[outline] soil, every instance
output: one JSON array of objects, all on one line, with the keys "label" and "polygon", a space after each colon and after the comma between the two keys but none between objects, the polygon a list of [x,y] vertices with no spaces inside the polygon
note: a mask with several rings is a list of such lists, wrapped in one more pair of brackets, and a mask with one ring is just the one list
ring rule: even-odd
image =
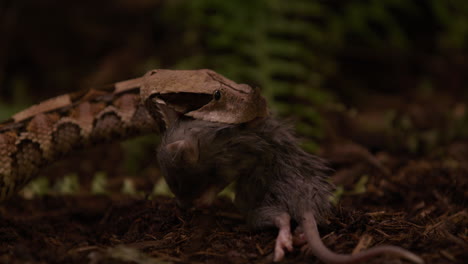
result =
[{"label": "soil", "polygon": [[[464,263],[468,257],[468,213],[466,209],[468,194],[468,141],[462,137],[441,137],[432,141],[423,140],[422,133],[432,129],[441,134],[447,126],[439,125],[450,123],[450,117],[438,122],[428,122],[443,111],[452,109],[456,99],[449,100],[437,110],[422,100],[402,105],[398,97],[386,96],[382,103],[373,105],[374,99],[354,112],[324,108],[323,113],[327,118],[328,135],[322,144],[320,155],[326,157],[335,171],[331,178],[339,187],[335,214],[320,229],[325,244],[336,252],[349,253],[382,244],[399,245],[421,256],[428,263]],[[78,194],[71,195],[50,195],[29,199],[18,196],[0,205],[0,263],[251,263],[271,263],[276,230],[251,231],[247,228],[242,218],[229,199],[220,197],[213,207],[205,211],[181,211],[170,197],[139,198],[119,194],[109,195]],[[410,116],[413,124],[431,123],[431,126],[416,125],[404,131],[404,137],[394,127],[382,134],[382,121],[390,107],[400,113],[396,116]],[[315,257],[306,255],[299,248],[287,255],[283,263],[318,263]],[[373,258],[369,263],[403,263],[389,256]],[[114,182],[124,177],[119,171],[114,171]],[[138,186],[145,186],[152,182],[146,179]],[[408,135],[415,135],[415,139],[408,144]],[[391,122],[398,123],[402,118],[396,117]],[[95,155],[103,155],[98,148]]]}]

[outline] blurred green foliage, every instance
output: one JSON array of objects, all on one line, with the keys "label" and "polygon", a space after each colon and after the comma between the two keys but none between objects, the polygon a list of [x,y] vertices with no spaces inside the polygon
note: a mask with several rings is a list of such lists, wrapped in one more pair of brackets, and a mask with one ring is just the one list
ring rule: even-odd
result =
[{"label": "blurred green foliage", "polygon": [[29,95],[28,97],[27,91],[27,87],[22,79],[15,79],[13,83],[13,93],[11,101],[4,101],[0,100],[0,122],[9,118],[9,117],[25,108],[31,104],[31,99]]},{"label": "blurred green foliage", "polygon": [[[354,97],[367,95],[369,91],[391,87],[391,91],[399,91],[399,84],[406,83],[420,95],[430,95],[435,89],[446,89],[449,84],[465,88],[464,95],[468,101],[467,82],[453,81],[466,74],[466,62],[468,51],[468,0],[288,0],[239,0],[235,1],[215,0],[166,0],[153,11],[154,24],[140,31],[135,30],[135,35],[141,34],[142,43],[149,42],[147,32],[153,32],[157,44],[150,56],[141,55],[140,65],[118,59],[119,55],[129,53],[133,59],[142,48],[138,44],[128,45],[132,37],[126,30],[116,37],[113,31],[106,31],[104,24],[90,24],[89,28],[82,28],[71,19],[72,28],[66,28],[68,21],[47,23],[47,31],[56,37],[60,33],[72,31],[93,33],[71,35],[86,43],[83,47],[99,47],[80,54],[80,47],[66,46],[62,52],[54,53],[62,44],[52,38],[50,42],[58,45],[51,48],[44,43],[31,43],[32,50],[24,48],[11,54],[6,62],[0,61],[0,66],[4,65],[5,77],[1,82],[0,119],[5,119],[31,104],[31,92],[44,87],[51,88],[48,84],[74,82],[78,88],[84,74],[72,67],[84,67],[77,62],[84,61],[83,54],[100,54],[93,63],[98,66],[85,71],[106,72],[113,65],[139,67],[144,64],[150,68],[211,68],[238,82],[244,82],[260,87],[275,112],[281,116],[294,119],[298,133],[307,139],[304,146],[309,152],[317,149],[317,140],[323,137],[324,131],[322,117],[317,109],[333,103],[353,102]],[[416,152],[443,143],[446,138],[468,137],[468,117],[466,105],[461,105],[453,119],[448,136],[432,129],[422,133],[404,115],[401,119],[389,118],[389,128],[394,129],[409,151]],[[124,165],[132,175],[138,175],[153,156],[158,139],[152,136],[122,143],[126,156]],[[59,189],[66,193],[75,190],[77,184],[73,177],[67,177]],[[105,192],[105,175],[96,174],[94,192]],[[38,181],[34,192],[42,194],[48,187],[48,182]],[[123,188],[124,192],[138,194],[132,182],[126,182]],[[108,27],[119,28],[116,19],[103,19]],[[122,39],[121,45],[132,49],[117,49],[114,39]],[[74,62],[58,69],[55,63]],[[40,62],[35,68],[22,62]],[[11,47],[21,46],[11,38]],[[165,193],[168,189],[162,188],[154,193]],[[131,22],[124,22],[127,26],[133,30]],[[401,77],[404,82],[394,82]],[[64,25],[57,29],[52,25]],[[408,77],[417,79],[407,81]]]},{"label": "blurred green foliage", "polygon": [[349,190],[345,190],[344,186],[342,185],[338,185],[335,189],[332,196],[329,198],[331,202],[335,205],[337,205],[341,199],[345,196],[354,195],[359,195],[363,194],[367,192],[367,188],[366,186],[369,180],[369,176],[367,175],[362,175],[356,183],[354,184],[353,189]]},{"label": "blurred green foliage", "polygon": [[106,188],[107,188],[108,181],[107,180],[107,176],[106,172],[100,171],[98,172],[96,172],[96,173],[91,184],[91,193],[96,194],[106,194],[107,192]]},{"label": "blurred green foliage", "polygon": [[32,181],[26,186],[21,190],[22,196],[28,199],[31,199],[35,197],[40,197],[51,192],[50,187],[49,179],[45,177],[40,177]]},{"label": "blurred green foliage", "polygon": [[466,50],[468,46],[468,1],[458,0],[430,0],[430,6],[439,27],[437,41],[438,47],[443,50]]},{"label": "blurred green foliage", "polygon": [[152,196],[148,197],[150,198],[153,196],[160,196],[158,195],[165,196],[174,197],[174,196],[170,190],[169,187],[164,179],[165,178],[159,178],[159,179],[155,184],[153,190],[151,194]]},{"label": "blurred green foliage", "polygon": [[64,175],[64,177],[58,181],[54,187],[54,188],[58,193],[63,194],[75,194],[79,192],[80,186],[78,175],[75,173],[69,173],[71,174]]},{"label": "blurred green foliage", "polygon": [[[324,21],[330,11],[317,2],[307,1],[229,1],[204,0],[200,1],[185,1],[173,2],[165,18],[166,23],[178,26],[183,33],[182,45],[192,50],[192,54],[176,63],[178,68],[211,68],[235,80],[259,86],[278,114],[285,116],[293,116],[299,120],[298,132],[313,138],[322,137],[319,125],[321,120],[315,109],[311,106],[330,101],[330,94],[320,89],[323,78],[334,71],[334,65],[328,52],[318,53],[313,51],[318,45],[325,47],[329,33],[329,25],[324,26],[309,21],[314,20]],[[315,150],[315,145],[311,141],[306,144],[309,150]]]},{"label": "blurred green foliage", "polygon": [[[293,0],[288,1],[272,0],[246,0],[232,1],[214,0],[182,1],[170,1],[157,19],[157,25],[169,25],[178,45],[179,53],[175,55],[175,68],[211,68],[235,80],[259,86],[275,111],[282,116],[295,118],[299,134],[307,137],[306,148],[312,152],[315,148],[315,140],[323,136],[321,117],[317,112],[317,107],[336,101],[329,81],[342,74],[342,57],[350,56],[356,60],[364,55],[392,61],[400,58],[402,63],[406,61],[405,57],[421,53],[440,54],[466,51],[468,11],[466,1],[456,0],[408,1],[404,0],[328,1]],[[343,80],[349,87],[350,92],[344,92],[345,96],[355,92],[367,84],[359,81],[360,76],[355,80]],[[432,80],[423,72],[421,81],[430,84]]]},{"label": "blurred green foliage", "polygon": [[[415,85],[414,88],[435,87],[430,56],[440,56],[456,62],[462,60],[467,52],[468,43],[468,3],[464,0],[348,0],[344,1],[304,0],[241,0],[235,1],[213,0],[175,0],[165,1],[154,11],[154,21],[152,28],[158,46],[141,64],[150,67],[187,68],[211,68],[237,81],[249,83],[261,88],[275,112],[284,117],[294,117],[299,134],[312,140],[307,143],[309,150],[315,149],[314,141],[323,137],[321,116],[317,113],[316,108],[344,98],[355,96],[363,86],[370,85],[373,90],[385,85],[385,81],[365,83],[363,79],[380,78],[372,73],[367,76],[354,76],[353,72],[346,74],[345,64],[347,60],[354,60],[356,65],[367,56],[376,56],[385,63],[396,63],[395,68],[406,68],[410,57],[429,58],[418,62],[417,76],[425,85]],[[3,84],[9,84],[11,91],[3,94],[8,94],[9,101],[0,101],[0,118],[4,119],[30,103],[28,92],[34,89],[20,77],[28,72],[7,76]],[[72,76],[73,71],[62,68],[53,77],[60,80],[64,75]],[[137,167],[135,162],[128,162],[129,167]],[[69,61],[76,60],[71,53]],[[137,34],[147,34],[143,30]],[[391,73],[383,72],[391,78]]]},{"label": "blurred green foliage", "polygon": [[161,139],[160,135],[152,134],[126,140],[120,143],[125,154],[124,166],[130,175],[137,175],[150,163],[154,163],[156,148],[159,143]]}]

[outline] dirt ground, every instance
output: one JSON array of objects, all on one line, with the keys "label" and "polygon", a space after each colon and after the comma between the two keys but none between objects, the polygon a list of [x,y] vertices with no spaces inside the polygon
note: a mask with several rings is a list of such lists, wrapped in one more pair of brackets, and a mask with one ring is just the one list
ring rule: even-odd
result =
[{"label": "dirt ground", "polygon": [[[328,135],[322,144],[320,155],[326,157],[335,171],[331,177],[339,187],[335,214],[320,229],[325,244],[336,252],[345,253],[356,252],[379,244],[389,244],[401,246],[421,256],[428,263],[464,263],[468,258],[468,213],[466,209],[468,194],[468,141],[460,137],[439,137],[427,139],[424,131],[437,131],[439,135],[451,127],[452,116],[465,110],[466,105],[456,105],[456,98],[449,98],[438,107],[429,107],[429,100],[403,104],[400,96],[386,96],[384,100],[375,98],[354,113],[330,108],[323,111],[327,121]],[[15,197],[0,206],[0,263],[253,263],[271,263],[276,230],[252,231],[247,228],[242,218],[229,199],[220,197],[213,208],[206,211],[179,211],[172,198],[162,197],[148,199],[119,195],[90,195],[48,196],[32,199]],[[313,256],[305,256],[298,247],[293,253],[288,254],[282,263],[319,263]],[[388,256],[371,259],[368,263],[406,263]],[[392,120],[392,130],[384,121],[389,106],[397,112]],[[403,117],[409,117],[413,126],[401,128]],[[143,180],[142,186],[150,184],[151,180]]]}]

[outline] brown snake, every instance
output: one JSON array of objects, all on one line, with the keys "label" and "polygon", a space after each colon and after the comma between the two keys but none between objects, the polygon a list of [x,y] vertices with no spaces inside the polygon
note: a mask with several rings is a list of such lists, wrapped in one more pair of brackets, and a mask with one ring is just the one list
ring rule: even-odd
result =
[{"label": "brown snake", "polygon": [[[257,92],[252,93],[252,88],[237,84],[210,70],[179,71],[165,70],[152,70],[140,78],[120,82],[101,89],[90,89],[75,93],[62,95],[45,101],[30,107],[14,115],[8,120],[0,124],[0,203],[14,194],[32,179],[42,167],[79,148],[84,148],[104,142],[116,141],[148,133],[162,133],[173,117],[165,115],[164,107],[171,108],[180,114],[207,121],[230,123],[241,123],[266,114],[266,103]],[[222,99],[217,97],[223,93]]]}]

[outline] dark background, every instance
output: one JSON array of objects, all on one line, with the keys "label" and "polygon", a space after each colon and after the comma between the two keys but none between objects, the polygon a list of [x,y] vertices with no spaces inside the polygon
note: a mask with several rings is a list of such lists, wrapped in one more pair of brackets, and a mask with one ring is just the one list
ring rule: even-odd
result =
[{"label": "dark background", "polygon": [[[66,1],[0,0],[0,118],[5,119],[25,107],[56,95],[136,77],[153,68],[186,69],[210,68],[236,81],[260,87],[274,113],[294,124],[305,149],[327,158],[335,171],[331,178],[338,187],[336,194],[336,214],[321,231],[328,246],[341,252],[351,252],[358,243],[362,248],[381,243],[401,245],[421,255],[430,263],[461,263],[467,258],[468,140],[468,0],[287,0],[171,0],[95,0]],[[15,263],[82,263],[87,260],[96,263],[143,263],[143,259],[127,261],[114,246],[123,244],[157,258],[178,263],[264,263],[273,248],[274,232],[250,233],[228,200],[220,200],[216,207],[219,217],[207,224],[190,214],[180,217],[172,201],[162,197],[152,201],[147,200],[149,193],[168,193],[164,188],[153,190],[153,184],[159,175],[154,155],[158,137],[150,137],[83,150],[45,170],[39,179],[11,203],[0,206],[0,262]],[[285,262],[290,263],[311,261],[296,252]],[[112,200],[110,194],[125,193],[125,202]],[[104,197],[87,197],[91,194],[104,193]],[[141,256],[123,249],[126,255]],[[90,257],[90,251],[101,257]],[[152,244],[156,240],[165,246]],[[371,237],[369,244],[362,242]]]},{"label": "dark background", "polygon": [[[190,1],[111,0],[97,1],[5,1],[0,2],[0,116],[4,119],[19,109],[49,97],[87,87],[93,87],[142,75],[146,70],[154,68],[188,69],[211,68],[232,79],[260,87],[268,98],[274,110],[281,115],[296,118],[300,134],[317,141],[325,135],[321,126],[322,116],[316,113],[317,107],[334,104],[347,109],[360,109],[370,104],[382,104],[397,97],[398,105],[391,103],[385,108],[394,112],[405,105],[423,100],[448,112],[452,110],[440,96],[455,98],[457,102],[464,102],[468,97],[467,85],[468,7],[464,0],[401,1],[395,0],[354,1],[260,0],[220,1],[212,0]],[[310,141],[308,147],[312,151],[316,146]]]}]

